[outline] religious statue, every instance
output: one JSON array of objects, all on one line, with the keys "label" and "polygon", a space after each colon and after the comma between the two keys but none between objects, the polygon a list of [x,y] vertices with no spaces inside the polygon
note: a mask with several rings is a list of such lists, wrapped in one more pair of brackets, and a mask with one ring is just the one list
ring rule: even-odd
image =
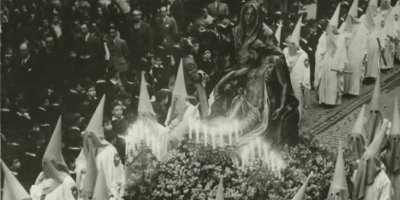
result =
[{"label": "religious statue", "polygon": [[235,50],[236,54],[236,58],[237,66],[241,67],[242,65],[246,64],[247,60],[249,56],[248,49],[249,45],[256,40],[260,40],[265,43],[269,43],[272,44],[273,32],[263,21],[263,14],[261,5],[256,1],[249,1],[242,6],[239,25],[233,29],[234,45]]},{"label": "religious statue", "polygon": [[241,68],[231,72],[221,79],[214,90],[215,102],[211,110],[221,104],[217,103],[222,99],[219,95],[223,85],[232,80],[244,78],[245,82],[243,88],[243,92],[234,99],[226,115],[228,121],[237,120],[241,129],[241,141],[243,144],[255,137],[262,137],[274,144],[292,144],[296,142],[298,135],[298,128],[299,114],[297,108],[299,104],[293,93],[288,68],[282,53],[275,46],[265,43],[260,40],[256,40],[249,45],[248,52],[249,55],[247,63]]}]

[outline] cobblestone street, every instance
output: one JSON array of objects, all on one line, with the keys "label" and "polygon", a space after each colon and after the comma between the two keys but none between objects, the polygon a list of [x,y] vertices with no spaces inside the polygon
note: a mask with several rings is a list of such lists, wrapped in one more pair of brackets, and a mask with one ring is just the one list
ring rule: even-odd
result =
[{"label": "cobblestone street", "polygon": [[[338,106],[329,108],[318,105],[315,92],[313,91],[309,100],[311,105],[309,109],[305,111],[303,121],[300,130],[302,135],[309,135],[315,139],[320,141],[323,145],[332,146],[337,146],[340,140],[345,138],[348,133],[352,128],[355,120],[363,104],[368,104],[371,98],[374,83],[370,85],[363,85],[361,95],[357,97],[344,97],[342,100],[342,104]],[[392,119],[394,97],[397,96],[400,98],[400,66],[397,64],[394,69],[383,74],[381,84],[381,106],[385,118]]]}]

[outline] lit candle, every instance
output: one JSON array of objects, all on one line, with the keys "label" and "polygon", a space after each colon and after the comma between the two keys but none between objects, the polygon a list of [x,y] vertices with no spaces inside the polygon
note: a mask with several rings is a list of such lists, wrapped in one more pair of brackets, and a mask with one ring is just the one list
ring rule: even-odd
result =
[{"label": "lit candle", "polygon": [[232,135],[231,128],[228,127],[230,126],[225,125],[226,129],[228,133],[229,146],[232,146],[232,142],[233,144],[232,139]]},{"label": "lit candle", "polygon": [[216,133],[215,128],[212,128],[211,131],[212,146],[212,147],[215,151],[216,147],[215,134],[216,134],[215,131]]},{"label": "lit candle", "polygon": [[191,118],[190,117],[188,121],[189,133],[189,140],[192,140],[193,128],[193,119]]},{"label": "lit candle", "polygon": [[233,125],[235,134],[235,139],[236,143],[239,143],[239,126],[236,120],[234,123],[234,127]]},{"label": "lit candle", "polygon": [[224,127],[220,128],[219,127],[220,139],[220,145],[222,149],[224,147],[224,143],[223,132],[224,131],[223,128]]},{"label": "lit candle", "polygon": [[196,143],[199,143],[199,139],[200,129],[200,122],[197,122],[196,125],[196,131],[195,129],[196,133],[196,137],[195,140],[196,138]]},{"label": "lit candle", "polygon": [[208,131],[207,133],[208,129],[207,124],[204,124],[203,130],[204,134],[204,145],[206,148],[207,145],[208,140],[207,142],[208,139]]},{"label": "lit candle", "polygon": [[262,157],[262,144],[261,139],[259,139],[258,138],[257,143],[258,157],[260,161]]}]

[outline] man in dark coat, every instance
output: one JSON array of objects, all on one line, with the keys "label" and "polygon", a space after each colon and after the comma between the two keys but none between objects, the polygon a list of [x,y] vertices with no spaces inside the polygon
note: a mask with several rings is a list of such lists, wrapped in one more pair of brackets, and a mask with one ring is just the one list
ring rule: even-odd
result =
[{"label": "man in dark coat", "polygon": [[[134,10],[132,13],[132,24],[129,24],[127,40],[130,52],[131,62],[132,66],[137,67],[140,62],[140,59],[148,56],[148,55],[153,53],[153,36],[152,29],[148,23],[142,21],[141,17],[142,13],[140,10]],[[143,69],[137,69],[139,71]]]},{"label": "man in dark coat", "polygon": [[165,43],[165,44],[168,48],[172,46],[173,44],[173,37],[178,34],[178,26],[176,21],[173,17],[169,16],[168,16],[166,7],[161,7],[160,10],[160,15],[157,19],[156,17],[155,25],[157,42],[160,44],[161,43]]},{"label": "man in dark coat", "polygon": [[116,28],[112,25],[111,24],[109,31],[109,37],[107,41],[107,47],[110,53],[109,68],[115,68],[116,71],[120,72],[124,72],[128,70],[128,66],[127,64],[126,57],[128,54],[128,47],[126,41],[116,36]]},{"label": "man in dark coat", "polygon": [[95,79],[95,73],[97,69],[100,65],[102,58],[103,47],[100,39],[97,37],[89,33],[89,30],[87,24],[83,24],[80,26],[81,30],[81,37],[78,38],[75,44],[76,51],[77,55],[78,69],[81,69],[79,74],[83,77],[89,76]]}]

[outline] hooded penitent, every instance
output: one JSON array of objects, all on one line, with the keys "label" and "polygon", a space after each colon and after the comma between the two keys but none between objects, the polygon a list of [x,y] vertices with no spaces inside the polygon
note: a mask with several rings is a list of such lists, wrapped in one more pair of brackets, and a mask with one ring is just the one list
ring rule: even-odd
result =
[{"label": "hooded penitent", "polygon": [[348,144],[355,159],[360,159],[363,154],[365,150],[366,145],[365,144],[366,140],[364,126],[365,111],[366,107],[364,103],[359,114],[351,132],[350,132],[348,140]]},{"label": "hooded penitent", "polygon": [[383,117],[380,108],[380,95],[381,97],[380,88],[380,75],[378,75],[375,85],[371,101],[368,116],[368,120],[366,125],[367,133],[367,145],[368,145],[373,141],[375,134],[378,130],[377,131],[378,126],[382,123]]},{"label": "hooded penitent", "polygon": [[313,174],[312,171],[307,178],[306,180],[298,191],[292,199],[293,200],[303,200],[305,197],[306,189],[308,185],[309,181]]},{"label": "hooded penitent", "polygon": [[341,3],[339,3],[336,8],[334,13],[331,18],[329,22],[329,26],[334,26],[338,27],[339,22],[339,18]]},{"label": "hooded penitent", "polygon": [[176,78],[175,83],[172,94],[171,105],[168,111],[167,118],[165,124],[167,126],[169,125],[171,121],[177,118],[181,121],[184,113],[187,107],[186,104],[186,99],[188,95],[187,92],[186,88],[185,83],[182,60],[181,60]]},{"label": "hooded penitent", "polygon": [[98,105],[90,121],[89,122],[85,131],[85,137],[89,137],[93,143],[96,147],[107,145],[109,144],[105,139],[104,135],[103,124],[104,107],[105,101],[105,96],[104,94]]},{"label": "hooded penitent", "polygon": [[61,117],[59,117],[58,121],[48,145],[44,154],[42,161],[43,174],[46,179],[51,178],[55,180],[60,184],[62,183],[64,179],[68,174],[68,169],[64,160],[62,153],[62,145],[61,122]]},{"label": "hooded penitent", "polygon": [[376,25],[374,19],[378,14],[378,4],[377,0],[370,0],[368,4],[368,6],[365,16],[366,14],[366,18],[364,22],[365,23],[365,27],[370,31],[372,31]]},{"label": "hooded penitent", "polygon": [[344,162],[343,153],[342,143],[340,141],[339,145],[337,158],[336,162],[335,169],[329,192],[327,198],[327,200],[348,200],[349,196],[349,193],[346,178],[346,174]]},{"label": "hooded penitent", "polygon": [[301,37],[300,33],[301,33],[302,20],[302,16],[299,17],[301,18],[299,18],[297,23],[289,39],[289,42],[293,42],[294,43],[298,46],[299,46],[300,37]]},{"label": "hooded penitent", "polygon": [[376,177],[381,169],[381,165],[380,156],[382,145],[385,135],[387,128],[388,121],[385,119],[379,129],[379,131],[376,136],[363,155],[358,165],[357,171],[355,179],[353,198],[355,200],[363,200],[368,186],[373,184]]},{"label": "hooded penitent", "polygon": [[2,198],[0,199],[7,200],[25,200],[30,199],[30,195],[28,193],[20,183],[17,179],[8,168],[2,160],[0,160],[4,178],[2,193]]},{"label": "hooded penitent", "polygon": [[333,55],[336,51],[337,46],[336,41],[336,37],[334,31],[338,27],[340,8],[341,4],[339,3],[336,8],[334,13],[331,18],[327,27],[325,31],[327,35],[326,40],[326,46],[327,52],[331,52],[330,53],[333,58]]},{"label": "hooded penitent", "polygon": [[354,0],[349,10],[345,21],[345,25],[344,30],[347,32],[353,32],[354,27],[355,24],[359,24],[358,15],[358,6],[359,0]]},{"label": "hooded penitent", "polygon": [[93,194],[97,176],[96,157],[95,153],[97,148],[103,146],[110,145],[104,138],[103,123],[103,117],[105,100],[105,96],[104,94],[98,105],[85,131],[83,139],[83,151],[86,161],[86,170],[85,179],[84,179],[82,192],[85,197],[91,197]]},{"label": "hooded penitent", "polygon": [[145,77],[145,72],[143,71],[141,76],[141,80],[140,95],[138,106],[138,115],[141,116],[152,116],[154,117],[155,115],[150,99],[147,88],[147,83]]},{"label": "hooded penitent", "polygon": [[393,175],[399,175],[400,173],[400,116],[398,104],[397,97],[395,98],[393,116],[392,120],[391,129],[388,139],[389,145],[389,149],[386,154],[385,158],[387,167],[387,170],[388,174]]}]

